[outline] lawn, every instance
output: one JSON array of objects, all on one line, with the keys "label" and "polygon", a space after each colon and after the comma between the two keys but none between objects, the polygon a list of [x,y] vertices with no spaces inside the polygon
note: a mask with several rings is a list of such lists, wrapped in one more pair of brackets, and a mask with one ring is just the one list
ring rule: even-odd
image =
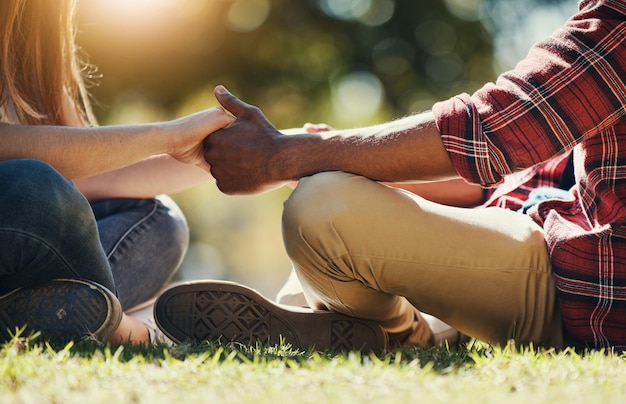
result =
[{"label": "lawn", "polygon": [[296,351],[287,346],[269,347],[252,347],[221,345],[213,343],[147,348],[126,345],[115,347],[84,343],[54,349],[46,344],[16,340],[3,346],[0,352],[0,400],[4,403],[170,403],[174,402],[229,403],[347,403],[372,402],[395,403],[423,402],[434,403],[592,403],[624,402],[626,398],[626,356],[616,353],[597,352],[577,353],[570,351],[560,352],[507,347],[500,349],[473,342],[469,347],[455,348],[408,349],[380,355],[353,353],[334,354]]}]

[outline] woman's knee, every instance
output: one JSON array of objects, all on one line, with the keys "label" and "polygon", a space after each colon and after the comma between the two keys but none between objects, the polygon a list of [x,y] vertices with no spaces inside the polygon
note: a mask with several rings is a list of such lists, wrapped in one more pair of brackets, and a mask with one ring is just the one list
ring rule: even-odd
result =
[{"label": "woman's knee", "polygon": [[3,213],[0,219],[6,227],[7,222],[16,223],[20,228],[27,229],[39,228],[42,224],[57,234],[64,234],[59,230],[68,225],[82,225],[93,220],[88,203],[84,197],[74,186],[49,164],[40,161],[23,159],[8,161],[0,163],[0,188],[3,194],[2,201]]},{"label": "woman's knee", "polygon": [[[178,255],[183,255],[189,244],[189,228],[184,215],[178,206],[170,197],[163,195],[155,198],[145,199],[110,199],[97,202],[91,206],[98,225],[101,241],[108,256],[112,257],[121,252],[125,254],[128,249],[136,251],[147,249],[151,256],[160,254],[162,249],[179,251]],[[159,249],[155,250],[156,245]]]},{"label": "woman's knee", "polygon": [[189,231],[187,222],[181,210],[172,199],[166,196],[160,196],[153,199],[103,201],[95,207],[102,242],[109,260],[118,291],[118,297],[125,309],[132,307],[150,298],[167,283],[179,268],[189,245]]},{"label": "woman's knee", "polygon": [[109,288],[113,288],[106,259],[101,249],[95,223],[89,204],[82,194],[66,179],[48,164],[33,160],[14,160],[0,163],[0,207],[3,213],[0,217],[0,232],[6,241],[2,244],[8,249],[3,253],[2,272],[10,278],[2,278],[5,285],[20,286],[57,277],[81,278],[93,280]]},{"label": "woman's knee", "polygon": [[179,260],[181,260],[188,248],[189,244],[189,228],[188,223],[183,213],[177,204],[168,196],[162,195],[156,198],[160,214],[159,218],[160,224],[160,229],[170,236],[170,238],[178,251]]},{"label": "woman's knee", "polygon": [[168,253],[171,257],[172,265],[173,270],[177,269],[189,246],[189,228],[188,223],[183,213],[180,208],[173,199],[166,195],[160,195],[154,199],[156,204],[154,213],[151,219],[155,221],[149,224],[155,235],[166,235],[164,242],[167,246]]}]

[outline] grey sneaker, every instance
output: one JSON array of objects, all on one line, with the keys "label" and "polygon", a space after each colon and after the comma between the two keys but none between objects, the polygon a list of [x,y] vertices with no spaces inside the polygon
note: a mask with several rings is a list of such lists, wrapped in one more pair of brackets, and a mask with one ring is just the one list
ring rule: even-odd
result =
[{"label": "grey sneaker", "polygon": [[185,341],[196,342],[208,340],[219,340],[223,342],[236,342],[248,345],[258,342],[273,345],[279,344],[280,339],[296,348],[305,350],[312,347],[318,350],[341,351],[345,350],[384,351],[387,347],[387,335],[379,324],[333,312],[323,311],[277,305],[250,288],[230,282],[210,281],[196,281],[177,285],[167,290],[157,298],[154,311],[156,324],[169,338],[178,343]]},{"label": "grey sneaker", "polygon": [[32,332],[40,332],[43,340],[58,343],[63,343],[91,338],[106,340],[119,325],[122,315],[122,310],[119,302],[115,296],[105,288],[95,283],[81,280],[60,279],[32,288],[20,288],[12,291],[0,297],[0,341],[5,342],[11,339],[11,335],[16,333],[16,329],[26,326],[25,331],[21,336],[27,336]]}]

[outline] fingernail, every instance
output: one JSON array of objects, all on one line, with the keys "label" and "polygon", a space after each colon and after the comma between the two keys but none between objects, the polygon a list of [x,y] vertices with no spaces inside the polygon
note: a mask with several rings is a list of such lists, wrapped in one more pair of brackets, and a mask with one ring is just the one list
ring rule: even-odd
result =
[{"label": "fingernail", "polygon": [[215,92],[219,94],[226,94],[228,92],[224,86],[223,85],[219,85],[215,88]]}]

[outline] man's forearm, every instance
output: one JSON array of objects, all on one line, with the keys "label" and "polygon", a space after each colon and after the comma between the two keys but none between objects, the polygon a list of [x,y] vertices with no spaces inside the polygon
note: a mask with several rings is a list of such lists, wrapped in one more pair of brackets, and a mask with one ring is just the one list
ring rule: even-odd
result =
[{"label": "man's forearm", "polygon": [[382,181],[434,180],[453,178],[458,176],[451,163],[436,127],[431,113],[424,113],[379,125],[355,129],[331,131],[321,133],[283,136],[278,141],[278,152],[273,156],[269,165],[272,171],[271,176],[277,180],[294,180],[323,171],[343,171],[365,176],[372,179]]}]

